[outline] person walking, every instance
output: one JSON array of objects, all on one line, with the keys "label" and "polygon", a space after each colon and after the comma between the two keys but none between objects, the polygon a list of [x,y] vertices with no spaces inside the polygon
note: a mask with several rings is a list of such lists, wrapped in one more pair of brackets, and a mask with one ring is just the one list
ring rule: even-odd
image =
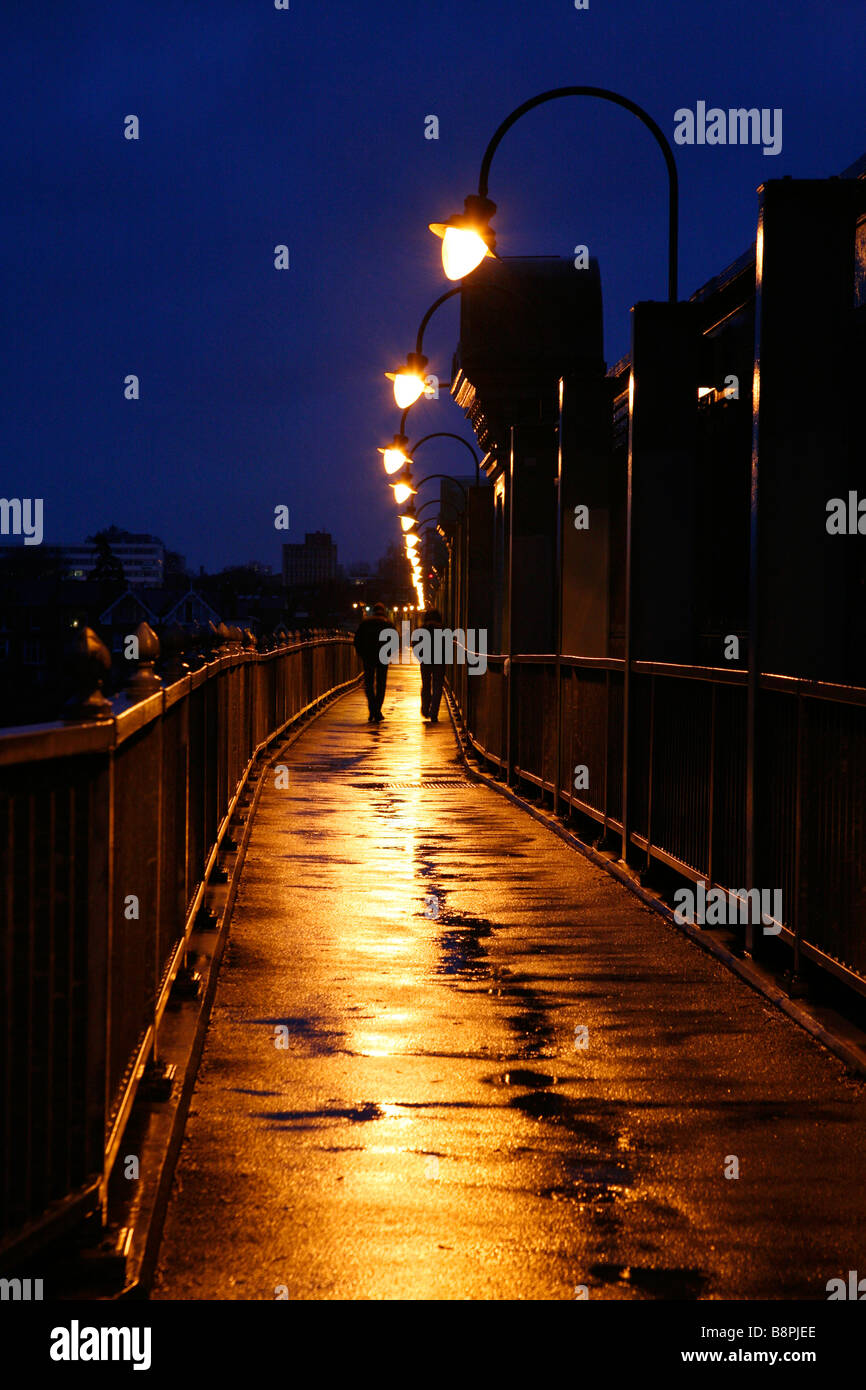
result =
[{"label": "person walking", "polygon": [[390,626],[385,608],[382,603],[375,603],[371,614],[363,618],[354,636],[354,645],[363,663],[365,692],[368,705],[368,722],[381,722],[384,718],[382,711],[386,688],[387,672],[387,662],[382,659],[381,632]]},{"label": "person walking", "polygon": [[426,611],[423,622],[417,630],[429,633],[429,648],[427,658],[423,660],[419,658],[421,670],[421,715],[432,723],[438,722],[438,715],[443,689],[445,673],[441,641],[437,643],[436,634],[442,630],[442,619],[440,611],[434,608]]}]

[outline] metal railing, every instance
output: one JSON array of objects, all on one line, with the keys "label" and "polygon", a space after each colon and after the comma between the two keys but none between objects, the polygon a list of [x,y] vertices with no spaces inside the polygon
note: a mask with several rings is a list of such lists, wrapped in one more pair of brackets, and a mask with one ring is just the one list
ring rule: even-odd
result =
[{"label": "metal railing", "polygon": [[169,991],[182,962],[222,840],[257,751],[320,700],[357,679],[358,663],[350,635],[282,635],[275,650],[259,653],[228,639],[212,659],[133,704],[120,697],[101,719],[0,731],[0,849],[3,1045],[0,1067],[0,1249],[19,1248],[59,1222],[100,1204],[145,1064],[152,1058]]},{"label": "metal railing", "polygon": [[747,672],[738,670],[632,662],[627,765],[624,778],[623,661],[616,659],[518,655],[488,658],[488,671],[464,684],[469,690],[462,704],[455,683],[451,685],[467,735],[474,748],[516,785],[524,784],[549,798],[556,811],[571,811],[598,824],[599,839],[622,835],[623,787],[628,786],[629,858],[636,868],[662,864],[685,879],[734,892],[755,885],[781,890],[784,920],[778,938],[793,947],[796,969],[801,953],[866,993],[866,834],[862,795],[866,780],[866,690],[771,675],[761,676],[756,719],[754,885],[747,885]]}]

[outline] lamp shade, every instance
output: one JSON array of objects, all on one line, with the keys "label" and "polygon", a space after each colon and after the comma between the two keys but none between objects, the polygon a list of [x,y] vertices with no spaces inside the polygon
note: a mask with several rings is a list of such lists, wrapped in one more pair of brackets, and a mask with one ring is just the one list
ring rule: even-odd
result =
[{"label": "lamp shade", "polygon": [[444,273],[449,280],[460,280],[472,272],[486,256],[492,256],[495,243],[495,235],[489,225],[489,219],[497,208],[490,200],[479,196],[471,195],[465,199],[465,212],[450,218],[446,223],[429,223],[430,230],[442,240],[442,260]]},{"label": "lamp shade", "polygon": [[441,249],[443,269],[447,279],[454,281],[461,279],[472,272],[489,253],[487,246],[478,233],[470,229],[449,227],[444,230]]},{"label": "lamp shade", "polygon": [[381,448],[377,451],[383,455],[383,461],[386,472],[390,475],[398,472],[412,461],[406,451],[409,442],[407,436],[400,434],[395,434],[391,444],[385,448]]},{"label": "lamp shade", "polygon": [[420,353],[408,353],[406,365],[398,368],[393,372],[386,372],[386,378],[393,382],[395,402],[401,410],[407,409],[416,402],[426,387],[425,370],[428,364],[428,358]]},{"label": "lamp shade", "polygon": [[394,396],[396,405],[401,409],[407,409],[417,401],[425,388],[425,380],[417,374],[406,370],[395,373],[386,373],[386,377],[393,381]]},{"label": "lamp shade", "polygon": [[406,455],[399,450],[392,448],[381,450],[378,451],[383,454],[383,460],[386,473],[392,475],[402,469],[409,461]]}]

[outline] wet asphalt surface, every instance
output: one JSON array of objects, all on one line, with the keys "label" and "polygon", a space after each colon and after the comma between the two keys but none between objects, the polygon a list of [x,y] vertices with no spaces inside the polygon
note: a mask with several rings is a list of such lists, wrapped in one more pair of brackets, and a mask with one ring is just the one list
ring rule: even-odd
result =
[{"label": "wet asphalt surface", "polygon": [[391,669],[383,725],[368,725],[361,691],[337,702],[288,750],[289,788],[278,791],[270,775],[257,812],[170,1206],[153,1297],[161,1299],[574,1299],[581,1285],[592,1299],[826,1299],[825,1281],[865,1267],[866,1088],[832,1055],[606,875],[497,793],[466,780],[446,713],[435,727],[420,722],[417,669]]}]

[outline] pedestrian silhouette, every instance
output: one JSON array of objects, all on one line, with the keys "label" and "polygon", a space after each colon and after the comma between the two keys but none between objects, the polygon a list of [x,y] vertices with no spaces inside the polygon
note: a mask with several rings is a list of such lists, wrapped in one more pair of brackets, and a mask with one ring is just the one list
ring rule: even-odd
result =
[{"label": "pedestrian silhouette", "polygon": [[382,655],[381,633],[390,626],[384,604],[378,603],[373,606],[372,613],[362,619],[354,638],[354,645],[363,663],[365,691],[368,705],[368,722],[381,722],[384,717],[382,713],[387,677],[387,664]]},{"label": "pedestrian silhouette", "polygon": [[429,634],[429,643],[422,643],[419,647],[419,662],[421,669],[421,715],[432,723],[438,722],[439,708],[443,690],[445,672],[441,642],[437,644],[435,634],[442,630],[442,619],[440,611],[436,608],[425,611],[424,620],[417,630]]}]

